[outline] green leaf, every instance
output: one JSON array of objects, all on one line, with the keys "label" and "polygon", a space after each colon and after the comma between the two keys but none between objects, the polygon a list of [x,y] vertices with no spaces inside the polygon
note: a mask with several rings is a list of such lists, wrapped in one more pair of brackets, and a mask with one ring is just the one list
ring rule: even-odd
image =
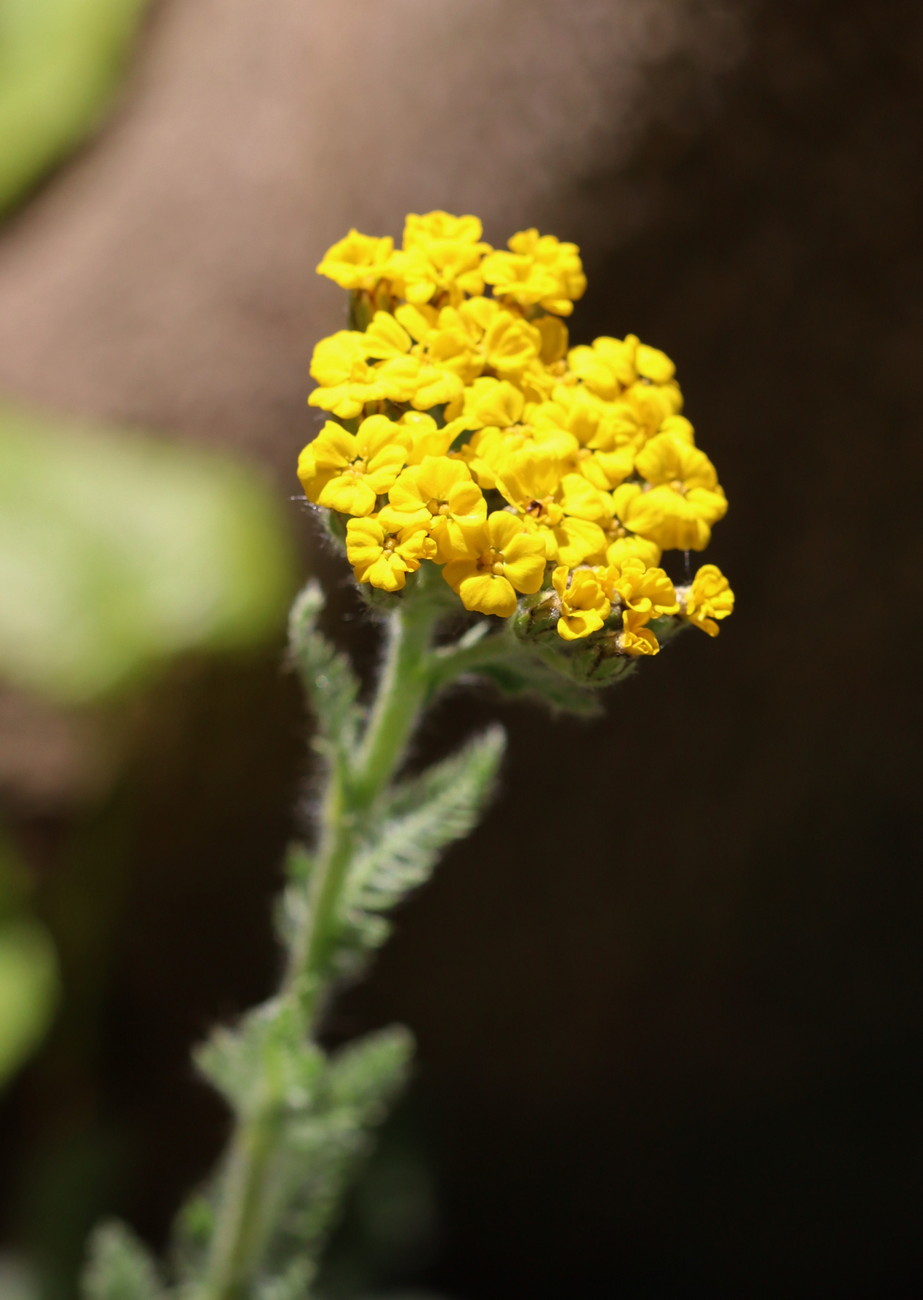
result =
[{"label": "green leaf", "polygon": [[0,1084],[25,1059],[36,1045],[46,1029],[56,1001],[57,989],[56,964],[50,940],[42,927],[35,922],[23,920],[12,920],[0,925]]},{"label": "green leaf", "polygon": [[468,743],[462,750],[413,779],[399,784],[388,796],[352,864],[344,892],[346,927],[343,943],[348,952],[350,946],[376,947],[386,938],[389,927],[381,916],[429,878],[444,848],[467,835],[476,824],[493,789],[505,745],[503,729],[495,727]]},{"label": "green leaf", "polygon": [[132,433],[72,426],[64,421],[0,408],[0,676],[66,705],[86,702],[145,679],[173,655],[196,650],[221,650],[257,644],[279,629],[291,591],[291,549],[274,496],[249,469],[223,455]]},{"label": "green leaf", "polygon": [[280,1200],[274,1239],[270,1244],[271,1276],[281,1277],[294,1261],[306,1259],[316,1262],[357,1165],[371,1145],[371,1130],[385,1118],[394,1096],[406,1079],[412,1052],[412,1039],[405,1029],[393,1027],[358,1040],[330,1059],[305,1107],[289,1116],[274,1178]]},{"label": "green leaf", "polygon": [[245,1116],[264,1105],[268,1090],[276,1107],[296,1111],[308,1104],[323,1068],[323,1055],[308,1040],[309,1027],[298,1001],[274,999],[248,1013],[235,1028],[220,1027],[213,1032],[209,1040],[195,1052],[197,1067],[239,1114]]},{"label": "green leaf", "polygon": [[120,79],[127,53],[147,0],[2,0],[0,7],[0,212],[11,206],[98,124]]},{"label": "green leaf", "polygon": [[[370,1144],[370,1130],[384,1118],[392,1096],[405,1079],[412,1048],[410,1036],[398,1027],[370,1036],[329,1058],[304,1039],[305,1023],[299,1008],[274,1001],[247,1017],[238,1031],[219,1031],[197,1059],[209,1077],[245,1116],[252,1115],[264,1131],[273,1133],[271,1170],[265,1188],[268,1199],[260,1208],[270,1233],[257,1295],[273,1300],[303,1297],[313,1277],[318,1256],[356,1164]],[[193,1198],[180,1216],[174,1253],[181,1274],[195,1296],[194,1279],[200,1275],[214,1226],[213,1204],[223,1179],[220,1172],[211,1189]]]},{"label": "green leaf", "polygon": [[398,1025],[369,1035],[348,1045],[332,1058],[324,1080],[327,1106],[338,1109],[346,1107],[355,1114],[363,1125],[376,1124],[383,1119],[394,1092],[403,1084],[413,1051],[413,1042],[409,1032]]},{"label": "green leaf", "polygon": [[82,1295],[85,1300],[165,1300],[166,1294],[158,1277],[156,1267],[149,1253],[128,1228],[116,1221],[99,1226],[90,1239],[88,1260],[82,1279]]},{"label": "green leaf", "polygon": [[324,607],[324,595],[319,584],[313,580],[306,585],[293,604],[289,619],[289,641],[291,654],[324,740],[345,754],[354,748],[359,722],[359,711],[356,703],[359,691],[359,682],[346,657],[334,648],[324,635],[318,630],[317,621]]}]

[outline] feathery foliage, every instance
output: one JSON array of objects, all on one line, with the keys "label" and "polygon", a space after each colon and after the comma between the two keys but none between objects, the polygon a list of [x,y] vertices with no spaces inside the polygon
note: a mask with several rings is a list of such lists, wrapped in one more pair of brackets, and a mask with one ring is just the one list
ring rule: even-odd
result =
[{"label": "feathery foliage", "polygon": [[[404,1081],[413,1046],[409,1034],[401,1028],[384,1029],[329,1057],[308,1041],[305,1016],[292,1002],[277,999],[247,1016],[237,1030],[219,1030],[198,1054],[199,1067],[228,1100],[240,1121],[254,1125],[255,1141],[266,1141],[271,1167],[260,1212],[264,1232],[263,1271],[259,1274],[257,1295],[285,1300],[304,1297],[314,1276],[322,1246],[356,1166],[369,1145],[371,1132],[384,1117],[392,1097]],[[180,1222],[175,1253],[180,1278],[193,1279],[205,1270],[204,1254],[214,1231],[214,1201],[226,1171],[219,1171],[214,1188],[192,1199]]]},{"label": "feathery foliage", "polygon": [[384,797],[351,866],[345,885],[343,900],[345,923],[341,939],[340,963],[347,966],[358,950],[379,947],[391,929],[384,915],[429,878],[445,847],[468,834],[478,821],[491,794],[505,746],[503,729],[494,726],[450,757],[398,785]]},{"label": "feathery foliage", "polygon": [[87,1264],[82,1279],[82,1294],[85,1300],[166,1300],[167,1294],[160,1281],[154,1264],[145,1248],[125,1226],[116,1222],[108,1222],[99,1226],[90,1239]]},{"label": "feathery foliage", "polygon": [[332,748],[342,754],[348,754],[355,746],[360,718],[357,702],[359,682],[346,657],[336,650],[318,628],[318,618],[324,607],[324,595],[318,583],[313,581],[308,583],[293,604],[289,619],[289,641],[292,660],[298,672],[309,702],[315,714],[322,748]]}]

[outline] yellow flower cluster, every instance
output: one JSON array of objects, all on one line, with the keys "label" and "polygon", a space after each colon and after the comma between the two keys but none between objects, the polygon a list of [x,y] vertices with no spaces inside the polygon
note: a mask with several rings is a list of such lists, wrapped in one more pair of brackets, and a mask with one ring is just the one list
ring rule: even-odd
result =
[{"label": "yellow flower cluster", "polygon": [[713,635],[733,607],[733,593],[715,565],[701,567],[691,584],[678,592],[660,564],[664,550],[702,551],[728,505],[713,465],[696,443],[669,357],[630,335],[571,347],[565,322],[586,286],[578,248],[532,229],[512,236],[505,251],[490,248],[477,217],[435,212],[407,217],[401,246],[353,230],[327,252],[317,270],[351,292],[351,327],[317,343],[309,370],[317,385],[308,402],[332,416],[299,457],[298,474],[308,500],[346,517],[346,551],[358,581],[394,593],[426,562],[436,564],[467,610],[509,618],[525,595],[553,606],[559,637],[568,642],[608,628],[623,655],[649,655],[660,649],[650,622],[674,614]]}]

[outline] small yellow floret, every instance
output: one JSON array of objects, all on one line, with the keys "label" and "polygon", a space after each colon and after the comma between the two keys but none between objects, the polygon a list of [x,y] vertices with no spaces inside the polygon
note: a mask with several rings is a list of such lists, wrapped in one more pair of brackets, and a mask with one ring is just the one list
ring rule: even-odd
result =
[{"label": "small yellow floret", "polygon": [[540,539],[513,515],[505,511],[494,511],[480,527],[463,529],[459,556],[448,561],[443,570],[444,578],[460,597],[466,609],[508,618],[516,609],[517,593],[532,594],[541,588],[545,567],[544,547]]},{"label": "small yellow floret", "polygon": [[373,513],[377,497],[390,489],[406,463],[412,440],[410,431],[381,415],[373,415],[362,421],[356,434],[352,434],[335,422],[328,420],[315,440],[304,449],[299,459],[298,474],[306,495],[314,503],[347,514],[364,517]]},{"label": "small yellow floret", "polygon": [[328,249],[316,269],[317,273],[333,280],[344,289],[372,291],[380,281],[388,276],[393,248],[393,241],[390,237],[378,238],[366,236],[351,228],[348,235]]},{"label": "small yellow floret", "polygon": [[639,474],[653,486],[634,502],[632,529],[656,542],[663,549],[703,550],[710,539],[712,525],[723,517],[727,509],[726,496],[718,483],[715,468],[704,453],[673,433],[664,433],[650,440],[636,457],[635,466]]},{"label": "small yellow floret", "polygon": [[492,285],[496,296],[509,299],[525,307],[539,306],[556,315],[569,315],[573,310],[573,301],[580,298],[586,290],[586,281],[577,246],[572,243],[562,243],[553,236],[540,236],[535,228],[515,234],[508,242],[510,252],[493,252],[486,257],[482,266],[482,273],[486,282]]},{"label": "small yellow floret", "polygon": [[647,565],[639,556],[627,556],[620,563],[609,565],[603,573],[603,585],[613,599],[618,598],[624,607],[647,619],[655,618],[676,613],[679,608],[673,583],[662,568]]},{"label": "small yellow floret", "polygon": [[659,654],[660,645],[654,633],[647,625],[647,616],[626,608],[623,613],[623,629],[618,638],[619,649],[625,654],[632,656]]},{"label": "small yellow floret", "polygon": [[327,338],[320,340],[315,347],[310,366],[310,374],[320,386],[309,395],[308,402],[343,419],[350,419],[362,413],[366,403],[379,401],[386,395],[377,370],[369,365],[363,335],[357,331],[342,330]]},{"label": "small yellow floret", "polygon": [[353,566],[356,579],[380,589],[393,592],[402,589],[405,585],[407,574],[418,570],[423,559],[434,559],[436,548],[435,543],[422,528],[416,525],[403,526],[385,506],[376,516],[350,519],[347,524],[346,547],[348,560]]},{"label": "small yellow floret", "polygon": [[469,469],[461,460],[442,456],[425,456],[419,465],[410,466],[402,472],[390,489],[389,502],[396,515],[404,520],[405,524],[422,523],[437,543],[441,559],[450,558],[458,549],[467,550],[462,529],[483,523],[487,514],[487,505],[480,488],[473,480]]},{"label": "small yellow floret", "polygon": [[735,597],[727,579],[718,567],[708,563],[698,569],[689,590],[677,594],[685,596],[685,615],[688,620],[711,636],[716,636],[720,630],[716,621],[727,617],[733,612]]},{"label": "small yellow floret", "polygon": [[595,570],[588,568],[580,568],[570,573],[566,565],[559,565],[552,572],[552,584],[557,595],[560,614],[556,626],[559,636],[569,641],[585,637],[601,628],[611,612],[611,603]]},{"label": "small yellow floret", "polygon": [[480,268],[483,256],[491,247],[480,240],[481,222],[474,216],[456,217],[445,212],[437,211],[424,215],[410,214],[406,219],[402,251],[395,253],[392,261],[395,291],[411,304],[426,304],[435,298],[440,302],[459,304],[466,295],[476,295],[483,291],[484,283]]},{"label": "small yellow floret", "polygon": [[414,214],[407,214],[403,234],[403,248],[407,250],[418,246],[426,247],[434,241],[445,241],[462,244],[478,244],[482,234],[482,224],[479,218],[473,215],[455,216],[441,210],[436,210],[424,215]]}]

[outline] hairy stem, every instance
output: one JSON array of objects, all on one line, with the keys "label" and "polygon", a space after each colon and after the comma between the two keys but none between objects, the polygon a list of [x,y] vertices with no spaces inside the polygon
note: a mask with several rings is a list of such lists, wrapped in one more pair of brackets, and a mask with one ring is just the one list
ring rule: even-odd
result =
[{"label": "hairy stem", "polygon": [[[317,858],[311,876],[304,922],[292,943],[279,997],[297,1000],[312,1032],[321,1006],[325,978],[339,923],[340,899],[364,811],[372,805],[395,775],[433,686],[433,634],[438,612],[430,604],[405,602],[389,615],[385,656],[368,720],[354,760],[335,750],[321,812]],[[269,1076],[264,1078],[260,1097],[250,1114],[240,1120],[232,1137],[221,1188],[216,1227],[199,1300],[249,1300],[271,1228],[273,1167],[279,1141],[280,1100]]]},{"label": "hairy stem", "polygon": [[430,676],[433,689],[437,690],[461,675],[472,672],[492,662],[515,654],[518,646],[506,627],[500,632],[487,632],[482,623],[476,626],[477,637],[464,638],[455,645],[443,648],[437,652]]}]

